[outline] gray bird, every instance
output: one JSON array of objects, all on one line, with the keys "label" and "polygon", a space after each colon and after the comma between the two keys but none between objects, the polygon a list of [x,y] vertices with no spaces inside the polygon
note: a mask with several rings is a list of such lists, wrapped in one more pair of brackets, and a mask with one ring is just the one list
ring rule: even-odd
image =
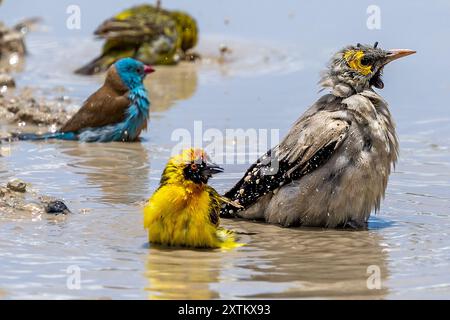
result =
[{"label": "gray bird", "polygon": [[238,211],[233,207],[225,206],[220,213],[225,217],[236,216],[248,219],[262,219],[269,223],[285,226],[307,226],[337,228],[366,228],[368,219],[372,210],[378,211],[387,185],[389,175],[397,160],[399,147],[394,124],[387,103],[372,87],[382,89],[384,85],[381,76],[385,65],[394,60],[415,53],[415,51],[403,49],[385,50],[378,48],[376,42],[374,46],[360,45],[345,47],[333,56],[326,71],[321,78],[320,86],[331,91],[313,104],[295,123],[279,145],[270,150],[248,169],[244,176],[225,196],[241,205],[244,209]]}]

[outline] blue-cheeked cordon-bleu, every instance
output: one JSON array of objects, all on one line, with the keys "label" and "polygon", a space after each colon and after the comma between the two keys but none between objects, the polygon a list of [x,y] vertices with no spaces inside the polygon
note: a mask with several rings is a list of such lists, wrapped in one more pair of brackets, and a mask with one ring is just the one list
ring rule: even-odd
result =
[{"label": "blue-cheeked cordon-bleu", "polygon": [[244,207],[240,211],[227,204],[221,212],[223,216],[236,216],[249,219],[260,219],[270,223],[286,226],[298,226],[365,229],[372,210],[379,210],[381,200],[384,196],[391,167],[396,163],[399,148],[394,123],[387,103],[372,87],[383,89],[384,84],[381,78],[384,67],[393,60],[416,53],[406,49],[382,50],[376,42],[374,46],[364,45],[348,46],[337,52],[332,58],[329,65],[320,82],[322,88],[331,90],[309,108],[295,123],[279,144],[265,154],[249,168],[242,178],[225,196]]},{"label": "blue-cheeked cordon-bleu", "polygon": [[14,138],[21,140],[45,140],[49,139],[70,140],[77,140],[83,142],[110,142],[114,141],[127,142],[138,140],[141,131],[147,128],[150,104],[148,93],[144,85],[143,81],[146,76],[155,70],[151,67],[131,58],[125,58],[118,61],[109,68],[103,85],[85,101],[79,111],[57,131],[41,134],[31,134],[25,133],[13,134]]},{"label": "blue-cheeked cordon-bleu", "polygon": [[234,233],[219,226],[220,222],[219,214],[221,207],[225,202],[233,206],[240,207],[217,193],[215,189],[207,184],[212,175],[223,171],[220,167],[212,163],[209,158],[203,150],[190,148],[185,150],[181,153],[170,158],[162,174],[159,187],[150,198],[144,210],[144,226],[148,231],[148,238],[150,243],[171,246],[178,246],[198,248],[219,248],[226,249],[240,246],[235,240]]}]

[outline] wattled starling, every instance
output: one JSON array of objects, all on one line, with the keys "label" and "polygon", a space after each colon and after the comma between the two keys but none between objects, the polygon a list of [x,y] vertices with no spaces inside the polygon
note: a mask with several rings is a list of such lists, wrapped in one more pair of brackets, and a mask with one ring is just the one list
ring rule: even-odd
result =
[{"label": "wattled starling", "polygon": [[141,5],[130,8],[103,22],[95,31],[95,35],[106,40],[100,56],[74,72],[89,75],[105,71],[112,64],[120,58],[131,57],[148,64],[157,65],[170,65],[175,64],[182,59],[188,60],[192,56],[186,52],[197,44],[198,36],[198,30],[196,22],[191,16],[183,12],[164,10],[159,4],[155,6],[149,5]]},{"label": "wattled starling", "polygon": [[333,56],[320,82],[321,87],[330,91],[313,104],[294,124],[288,133],[277,146],[270,150],[248,169],[244,176],[225,196],[244,207],[241,211],[227,205],[220,211],[223,216],[235,215],[249,219],[263,219],[267,222],[284,226],[307,226],[337,228],[342,227],[365,228],[370,214],[372,210],[378,211],[386,188],[391,168],[396,163],[399,148],[394,124],[387,103],[372,87],[382,89],[384,85],[381,77],[384,67],[392,61],[416,52],[404,49],[384,50],[375,46],[359,45],[345,47]]}]

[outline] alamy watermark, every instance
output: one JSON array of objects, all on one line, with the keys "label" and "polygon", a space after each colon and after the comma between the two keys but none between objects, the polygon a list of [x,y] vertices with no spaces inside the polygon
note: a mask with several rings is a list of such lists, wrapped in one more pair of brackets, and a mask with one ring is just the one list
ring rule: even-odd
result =
[{"label": "alamy watermark", "polygon": [[[171,156],[181,153],[182,150],[189,148],[203,148],[214,160],[218,164],[250,164],[255,162],[259,157],[278,144],[280,139],[279,129],[251,128],[244,129],[239,128],[220,130],[216,128],[209,128],[205,130],[202,121],[194,121],[192,130],[185,128],[179,128],[172,131],[171,140],[176,143],[171,152]],[[268,159],[269,162],[274,159]],[[272,165],[277,166],[274,162]]]},{"label": "alamy watermark", "polygon": [[381,28],[381,8],[377,5],[369,5],[366,10],[366,12],[368,15],[366,22],[366,25],[369,30],[380,30]]},{"label": "alamy watermark", "polygon": [[66,12],[69,15],[66,21],[66,25],[67,29],[72,30],[77,30],[81,29],[81,10],[80,6],[71,4],[67,7]]},{"label": "alamy watermark", "polygon": [[67,267],[66,272],[67,274],[66,285],[69,290],[80,290],[81,288],[81,268],[77,265],[71,265]]},{"label": "alamy watermark", "polygon": [[377,265],[370,265],[369,267],[368,265],[366,272],[369,276],[367,279],[366,284],[368,289],[371,290],[377,289],[378,290],[382,288],[381,277],[381,270],[379,266]]}]

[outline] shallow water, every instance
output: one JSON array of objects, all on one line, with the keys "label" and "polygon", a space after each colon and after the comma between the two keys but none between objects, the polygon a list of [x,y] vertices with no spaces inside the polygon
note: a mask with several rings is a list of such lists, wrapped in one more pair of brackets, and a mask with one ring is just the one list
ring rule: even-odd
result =
[{"label": "shallow water", "polygon": [[[29,182],[35,191],[64,199],[74,214],[58,217],[22,212],[0,212],[0,298],[76,298],[115,299],[219,298],[450,298],[450,191],[450,116],[448,110],[450,83],[448,78],[450,45],[443,41],[450,31],[448,2],[438,1],[432,3],[379,1],[382,12],[382,30],[371,31],[365,27],[367,2],[345,6],[329,1],[311,4],[288,2],[282,7],[270,1],[258,1],[258,13],[252,15],[256,2],[230,1],[227,6],[205,1],[182,3],[163,1],[167,6],[187,9],[198,18],[202,33],[199,51],[206,57],[200,64],[161,68],[147,80],[152,102],[150,129],[141,143],[80,144],[72,142],[14,143],[1,145],[0,178],[4,183],[13,176]],[[223,132],[228,128],[279,129],[281,137],[298,116],[319,96],[317,86],[318,74],[333,51],[350,42],[372,42],[376,40],[384,47],[407,47],[418,50],[418,54],[386,68],[384,76],[386,87],[381,93],[389,103],[397,124],[401,147],[400,161],[391,177],[385,200],[379,214],[371,218],[368,231],[357,232],[313,229],[288,229],[247,221],[223,220],[223,226],[236,230],[245,246],[228,252],[155,248],[146,244],[146,234],[142,226],[142,205],[157,186],[161,172],[176,142],[171,138],[174,130],[182,128],[194,132],[194,121],[202,121],[203,129],[215,128]],[[29,53],[24,71],[15,75],[19,88],[29,86],[42,96],[70,96],[76,106],[101,83],[102,77],[78,77],[70,72],[94,56],[100,45],[89,35],[98,23],[131,2],[118,1],[99,10],[106,2],[79,1],[84,18],[82,30],[72,31],[65,29],[65,1],[41,1],[37,3],[16,0],[4,3],[0,9],[0,18],[11,24],[21,17],[39,15],[44,17],[46,29],[30,34],[27,39]],[[249,164],[226,164],[226,173],[210,181],[220,193],[232,186]],[[380,271],[381,289],[368,289],[367,280],[374,265]],[[81,289],[70,289],[67,285],[74,267],[81,269]],[[223,64],[217,63],[218,47],[223,42],[234,51]],[[233,141],[224,138],[223,143],[227,150],[234,147]],[[1,131],[15,130],[14,126],[2,124]]]}]

